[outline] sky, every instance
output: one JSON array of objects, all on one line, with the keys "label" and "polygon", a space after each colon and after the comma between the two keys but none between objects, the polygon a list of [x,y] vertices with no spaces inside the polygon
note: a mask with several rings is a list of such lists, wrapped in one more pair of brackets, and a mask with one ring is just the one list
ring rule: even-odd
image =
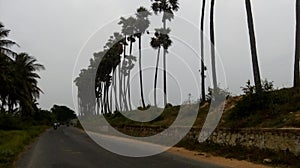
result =
[{"label": "sky", "polygon": [[[41,71],[39,85],[44,92],[41,96],[39,102],[41,108],[49,109],[55,104],[66,105],[74,109],[73,96],[77,94],[73,82],[81,69],[88,66],[89,60],[94,52],[101,51],[110,34],[120,29],[117,24],[119,17],[132,15],[139,6],[150,8],[151,1],[132,0],[128,1],[120,0],[113,0],[107,1],[97,0],[0,0],[0,20],[11,32],[8,38],[17,42],[21,46],[15,51],[26,52],[33,56],[46,67],[46,71]],[[292,87],[293,74],[295,23],[294,8],[295,0],[252,0],[253,11],[261,78],[274,82],[275,88]],[[216,40],[218,82],[222,87],[227,89],[234,95],[242,94],[241,88],[249,78],[253,82],[251,59],[244,1],[240,0],[216,0],[215,9],[215,36]],[[201,1],[187,0],[179,0],[180,8],[172,22],[167,24],[172,28],[171,34],[174,44],[169,48],[168,61],[168,85],[169,101],[176,104],[184,101],[190,92],[193,99],[197,99],[199,92],[199,25]],[[146,46],[150,37],[144,37],[143,60],[146,100],[150,103],[153,97],[151,90],[156,51]],[[211,84],[209,32],[209,2],[206,6],[205,41],[205,62],[209,71],[207,71],[207,85]],[[138,86],[137,65],[133,71],[132,85],[133,95],[139,95]],[[153,23],[150,27],[150,31],[160,26],[159,16],[150,18]],[[138,104],[139,98],[132,99]],[[134,53],[138,52],[135,47]]]}]

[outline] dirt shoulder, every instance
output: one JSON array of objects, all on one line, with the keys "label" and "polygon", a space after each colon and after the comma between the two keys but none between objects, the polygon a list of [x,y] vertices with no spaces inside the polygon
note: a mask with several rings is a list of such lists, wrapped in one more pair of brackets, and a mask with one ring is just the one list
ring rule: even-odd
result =
[{"label": "dirt shoulder", "polygon": [[261,165],[263,164],[257,164],[250,162],[242,160],[230,159],[225,158],[223,157],[213,156],[207,153],[200,152],[194,151],[190,151],[183,148],[175,147],[173,147],[169,149],[168,152],[186,157],[197,160],[210,163],[216,164],[227,167],[232,168],[271,168],[271,166]]}]

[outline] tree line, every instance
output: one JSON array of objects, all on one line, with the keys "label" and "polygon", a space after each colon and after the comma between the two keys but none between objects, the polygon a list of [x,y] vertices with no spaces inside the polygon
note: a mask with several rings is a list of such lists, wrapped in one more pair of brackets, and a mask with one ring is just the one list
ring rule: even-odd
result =
[{"label": "tree line", "polygon": [[[130,79],[131,71],[138,60],[140,95],[142,109],[146,109],[147,105],[144,100],[143,85],[143,74],[141,65],[142,61],[142,49],[141,51],[142,38],[145,33],[149,33],[148,29],[150,24],[149,17],[152,13],[144,7],[141,7],[136,10],[136,15],[127,18],[121,17],[119,23],[122,27],[121,32],[114,33],[109,39],[102,51],[94,54],[87,69],[82,69],[78,77],[74,81],[78,89],[78,104],[82,113],[81,115],[85,115],[85,112],[90,113],[104,114],[113,112],[113,110],[120,111],[127,111],[132,110],[131,99],[131,93]],[[158,73],[158,66],[161,58],[163,63],[163,90],[164,94],[163,101],[164,106],[168,103],[167,96],[167,84],[166,69],[168,49],[172,45],[172,41],[169,35],[171,30],[166,24],[174,19],[174,13],[179,10],[179,5],[178,0],[152,0],[151,9],[155,15],[162,14],[161,22],[163,27],[156,28],[149,44],[153,49],[157,50],[156,65],[153,84],[154,94],[154,106],[157,106],[157,97],[156,93]],[[255,86],[254,90],[257,93],[263,92],[259,67],[255,31],[255,25],[252,8],[250,0],[245,0],[245,9],[248,28],[253,74]],[[200,38],[201,50],[200,54],[201,60],[200,64],[201,94],[199,96],[201,101],[206,101],[205,84],[205,74],[207,70],[204,60],[206,59],[204,53],[204,29],[206,10],[206,0],[203,0],[201,10],[200,31]],[[211,70],[213,83],[212,90],[215,91],[219,90],[216,71],[215,54],[214,9],[216,1],[212,0],[210,2],[209,32],[211,45]],[[294,72],[293,87],[300,87],[299,61],[300,53],[300,2],[297,0],[295,4],[296,26]],[[138,58],[132,54],[132,48],[136,41],[138,41]]]}]

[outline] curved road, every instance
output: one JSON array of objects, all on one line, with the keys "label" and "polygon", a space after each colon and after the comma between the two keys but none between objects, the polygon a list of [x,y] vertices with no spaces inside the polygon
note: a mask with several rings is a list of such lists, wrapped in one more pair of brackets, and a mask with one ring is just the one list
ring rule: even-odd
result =
[{"label": "curved road", "polygon": [[61,126],[56,130],[50,129],[41,135],[35,143],[31,145],[30,149],[26,151],[16,164],[16,167],[21,168],[95,168],[160,168],[222,168],[219,166],[207,163],[201,162],[176,155],[167,152],[154,156],[139,158],[134,158],[122,156],[112,153],[102,148],[93,141],[82,131],[76,128],[72,127]]}]

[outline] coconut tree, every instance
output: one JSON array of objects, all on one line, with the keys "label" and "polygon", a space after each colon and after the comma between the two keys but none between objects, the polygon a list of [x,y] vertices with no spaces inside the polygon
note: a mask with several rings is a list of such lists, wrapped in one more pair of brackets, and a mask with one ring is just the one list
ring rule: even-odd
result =
[{"label": "coconut tree", "polygon": [[30,115],[30,112],[34,110],[33,109],[32,105],[39,96],[42,91],[41,90],[37,85],[38,81],[36,80],[40,78],[40,77],[36,72],[36,71],[43,70],[45,69],[43,65],[39,64],[35,58],[31,56],[30,56],[26,53],[21,53],[17,55],[16,56],[14,63],[14,72],[16,75],[16,82],[18,87],[17,94],[18,97],[16,98],[19,102],[20,107],[21,109],[22,115]]},{"label": "coconut tree", "polygon": [[254,25],[252,13],[251,4],[250,0],[245,0],[246,11],[247,15],[247,19],[249,34],[250,41],[250,45],[252,60],[253,71],[254,79],[256,90],[258,93],[262,91],[261,83],[260,74],[259,68],[257,55],[256,42],[254,29]]},{"label": "coconut tree", "polygon": [[202,3],[202,11],[201,15],[200,30],[201,31],[200,34],[201,50],[201,97],[202,101],[205,101],[205,70],[206,70],[204,62],[204,39],[203,41],[204,37],[204,24],[205,12],[205,8],[206,0],[203,0]]},{"label": "coconut tree", "polygon": [[7,38],[8,34],[9,35],[10,30],[5,29],[3,24],[0,21],[0,53],[10,56],[16,56],[16,53],[10,49],[10,48],[14,46],[18,46],[17,43],[8,39]]},{"label": "coconut tree", "polygon": [[145,32],[149,26],[150,24],[150,22],[148,18],[151,14],[146,8],[142,7],[141,7],[137,9],[136,18],[136,31],[135,35],[138,39],[138,41],[139,47],[138,45],[139,51],[139,71],[140,83],[140,87],[141,99],[143,108],[146,108],[144,98],[143,88],[143,84],[142,69],[141,70],[142,64],[142,53],[141,48],[142,36]]},{"label": "coconut tree", "polygon": [[[154,1],[151,7],[155,14],[162,13],[163,15],[162,17],[163,29],[166,29],[167,27],[166,22],[167,24],[167,20],[170,21],[174,18],[174,12],[177,11],[178,11],[179,7],[178,0],[154,0]],[[167,50],[168,49],[164,48],[163,55],[163,81],[164,99],[164,105],[168,104],[167,103],[167,92],[166,79],[167,81],[166,72],[166,58]]]},{"label": "coconut tree", "polygon": [[295,49],[295,54],[294,71],[294,87],[300,87],[300,79],[299,66],[300,50],[300,1],[298,0],[296,0],[296,5],[295,3],[296,11],[296,32]]}]

